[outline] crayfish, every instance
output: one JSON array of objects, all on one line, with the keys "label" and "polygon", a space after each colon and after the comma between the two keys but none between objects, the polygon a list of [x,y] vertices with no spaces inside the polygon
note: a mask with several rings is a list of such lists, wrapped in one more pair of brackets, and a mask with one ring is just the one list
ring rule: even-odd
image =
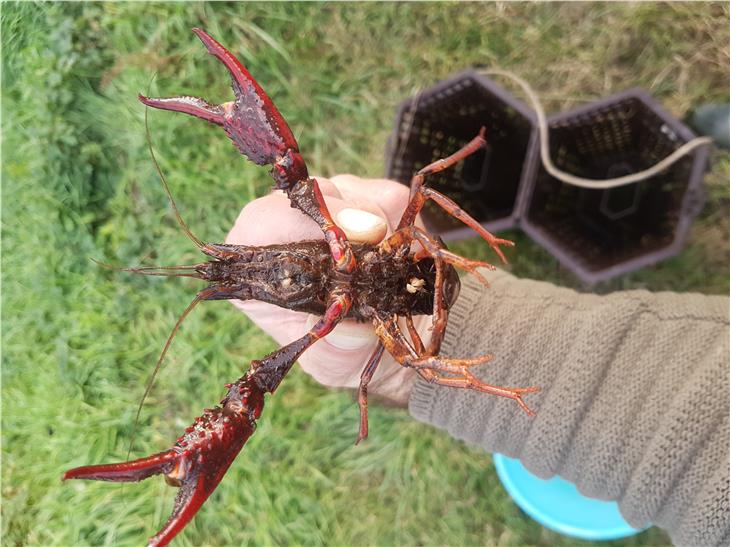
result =
[{"label": "crayfish", "polygon": [[[455,266],[481,277],[478,267],[494,268],[487,263],[466,259],[449,251],[440,240],[414,224],[427,199],[476,231],[505,262],[501,247],[513,243],[493,236],[449,198],[423,184],[428,175],[450,167],[486,145],[484,130],[454,154],[424,167],[412,178],[409,200],[395,232],[377,245],[351,243],[331,217],[315,178],[310,177],[294,136],[278,109],[237,58],[203,30],[193,29],[210,54],[222,62],[231,74],[235,100],[216,106],[196,97],[150,98],[140,95],[138,100],[150,107],[186,113],[222,127],[242,154],[258,165],[270,165],[276,189],[283,190],[293,206],[316,222],[324,233],[324,239],[258,247],[204,243],[191,233],[179,214],[163,177],[163,182],[181,227],[209,261],[191,266],[130,269],[139,273],[195,277],[210,283],[197,294],[178,322],[163,351],[162,358],[183,318],[199,301],[224,299],[259,300],[294,310],[317,314],[322,317],[305,335],[261,359],[252,361],[247,373],[230,385],[218,406],[204,411],[170,449],[135,461],[80,467],[67,471],[62,478],[134,482],[162,473],[168,483],[180,487],[170,519],[148,544],[165,545],[181,531],[215,489],[255,428],[265,403],[264,394],[274,392],[300,355],[345,318],[371,321],[380,341],[362,371],[358,399],[361,415],[358,442],[367,436],[367,388],[385,349],[404,367],[412,367],[426,381],[456,388],[467,388],[512,399],[528,414],[533,414],[521,398],[538,388],[506,388],[486,384],[475,377],[468,368],[490,360],[490,355],[469,359],[451,359],[438,355],[446,327],[448,311],[458,296],[460,285]],[[424,343],[414,326],[412,315],[432,315],[431,339]],[[398,317],[405,317],[408,337],[399,325]]]}]

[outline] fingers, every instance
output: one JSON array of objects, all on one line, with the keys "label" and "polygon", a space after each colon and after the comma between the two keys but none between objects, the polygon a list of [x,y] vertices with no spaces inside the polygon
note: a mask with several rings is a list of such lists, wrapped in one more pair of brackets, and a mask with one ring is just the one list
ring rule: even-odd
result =
[{"label": "fingers", "polygon": [[322,232],[318,225],[298,210],[291,208],[289,200],[283,192],[277,191],[248,203],[241,211],[226,239],[226,243],[257,246],[305,240],[322,239]]},{"label": "fingers", "polygon": [[[344,199],[354,204],[362,200],[367,200],[374,204],[382,213],[388,224],[389,229],[388,234],[393,234],[409,201],[410,187],[392,180],[384,179],[365,179],[349,174],[333,176],[330,181],[335,185]],[[420,228],[426,229],[419,215],[416,220],[415,225]]]},{"label": "fingers", "polygon": [[285,309],[269,303],[251,300],[247,301],[231,300],[230,302],[238,309],[248,316],[259,327],[276,341],[281,347],[301,337],[306,331],[306,324],[309,314]]},{"label": "fingers", "polygon": [[329,179],[324,178],[320,177],[316,177],[320,190],[325,197],[337,198],[338,199],[343,199],[342,195],[336,184],[335,184]]},{"label": "fingers", "polygon": [[[299,363],[303,370],[321,384],[330,387],[343,387],[355,389],[359,386],[362,370],[377,345],[378,341],[371,324],[356,323],[348,320],[338,324],[331,333],[311,347],[299,359]],[[405,407],[416,376],[415,369],[402,367],[386,351],[370,383],[370,392],[382,396],[401,407]],[[422,316],[414,318],[416,325],[427,343],[430,317]],[[306,324],[311,325],[318,318],[312,317]]]}]

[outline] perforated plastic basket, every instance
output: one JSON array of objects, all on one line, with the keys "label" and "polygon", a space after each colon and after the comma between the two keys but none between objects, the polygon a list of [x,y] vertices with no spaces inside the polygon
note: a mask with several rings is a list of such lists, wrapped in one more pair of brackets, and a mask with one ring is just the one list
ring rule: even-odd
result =
[{"label": "perforated plastic basket", "polygon": [[[654,177],[635,184],[604,190],[585,189],[566,184],[549,175],[541,166],[521,196],[519,209],[523,229],[563,264],[588,283],[602,281],[662,260],[679,252],[685,240],[692,220],[699,212],[704,201],[702,182],[710,147],[702,146]],[[633,89],[549,119],[550,155],[559,169],[581,177],[597,179],[613,178],[646,169],[664,158],[695,136],[687,127],[667,113],[643,90]]]},{"label": "perforated plastic basket", "polygon": [[[452,154],[477,135],[481,127],[486,127],[487,149],[476,153],[454,167],[429,177],[429,186],[449,196],[489,230],[497,231],[516,226],[516,205],[520,187],[533,178],[537,160],[537,137],[534,112],[496,83],[470,69],[423,92],[401,104],[398,111],[394,131],[389,141],[386,153],[386,177],[408,184],[417,170],[434,161]],[[431,203],[427,203],[423,217],[429,229],[447,240],[473,236],[473,232]]]}]

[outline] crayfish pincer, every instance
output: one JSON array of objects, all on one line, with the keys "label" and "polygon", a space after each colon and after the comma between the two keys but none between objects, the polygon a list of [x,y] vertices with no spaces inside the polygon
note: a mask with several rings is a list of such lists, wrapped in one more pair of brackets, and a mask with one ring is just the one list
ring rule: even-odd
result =
[{"label": "crayfish pincer", "polygon": [[[470,389],[514,400],[527,414],[532,414],[522,397],[538,388],[506,388],[483,383],[469,369],[490,359],[489,355],[468,359],[455,359],[439,356],[449,309],[459,294],[459,281],[455,267],[466,270],[486,282],[477,268],[492,265],[464,258],[447,250],[442,241],[414,224],[425,202],[429,199],[478,233],[504,262],[501,246],[513,243],[493,236],[451,199],[424,185],[427,176],[450,167],[486,145],[484,130],[454,154],[424,167],[412,177],[409,199],[394,233],[377,245],[351,243],[329,213],[316,179],[310,177],[294,136],[274,104],[240,61],[204,31],[193,29],[210,53],[224,64],[231,75],[235,100],[217,106],[195,97],[155,98],[140,96],[140,101],[150,107],[186,113],[222,127],[241,153],[258,165],[270,165],[276,188],[285,192],[293,206],[316,222],[324,234],[324,239],[258,247],[226,244],[206,244],[193,235],[179,214],[163,176],[163,184],[183,231],[210,260],[195,265],[128,269],[141,274],[194,277],[208,282],[178,320],[158,361],[158,368],[182,320],[199,301],[224,299],[261,300],[289,309],[317,314],[322,317],[305,335],[260,360],[253,361],[245,375],[231,385],[218,406],[204,411],[170,449],[148,457],[123,463],[79,467],[66,472],[63,479],[89,479],[120,482],[138,481],[161,473],[170,484],[180,487],[171,517],[149,544],[164,545],[183,529],[214,490],[253,431],[264,405],[264,394],[274,392],[300,355],[347,317],[372,322],[380,342],[363,369],[358,395],[360,418],[358,442],[367,437],[367,387],[386,349],[402,367],[411,367],[426,381],[456,388]],[[412,315],[432,315],[431,338],[425,343],[413,325]],[[402,331],[397,317],[406,319],[407,333]]]}]

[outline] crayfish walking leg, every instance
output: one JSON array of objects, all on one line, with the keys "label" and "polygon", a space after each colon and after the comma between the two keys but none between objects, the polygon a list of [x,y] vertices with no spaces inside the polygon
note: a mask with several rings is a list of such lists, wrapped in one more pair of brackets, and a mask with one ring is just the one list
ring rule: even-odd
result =
[{"label": "crayfish walking leg", "polygon": [[510,388],[491,385],[481,381],[468,368],[491,360],[491,356],[487,355],[474,359],[449,359],[437,355],[445,333],[448,311],[444,299],[444,268],[446,264],[464,269],[474,275],[484,284],[488,286],[487,280],[477,271],[479,267],[494,269],[490,264],[461,257],[447,250],[442,243],[414,225],[416,217],[428,199],[433,200],[448,213],[476,231],[492,248],[505,263],[507,261],[499,245],[514,245],[511,241],[495,237],[450,199],[436,191],[424,186],[426,176],[447,169],[487,145],[483,127],[479,135],[449,157],[434,162],[419,170],[411,181],[409,202],[393,235],[381,243],[381,248],[388,250],[409,248],[414,241],[418,242],[423,250],[416,256],[425,255],[433,258],[436,269],[432,318],[431,337],[428,345],[424,345],[409,316],[407,325],[411,341],[405,337],[394,318],[380,316],[376,313],[373,318],[377,334],[382,344],[396,359],[403,366],[414,368],[422,378],[430,382],[452,387],[475,390],[512,399],[529,415],[535,414],[522,399],[523,395],[540,391],[536,387]]},{"label": "crayfish walking leg", "polygon": [[445,210],[448,214],[459,220],[477,232],[492,248],[505,264],[507,261],[499,245],[513,246],[514,242],[495,237],[473,218],[448,197],[424,185],[426,176],[445,170],[482,148],[486,146],[485,129],[481,128],[479,135],[459,150],[450,156],[436,161],[418,171],[411,181],[409,203],[400,220],[398,229],[413,225],[416,217],[429,198]]},{"label": "crayfish walking leg", "polygon": [[492,359],[491,355],[470,359],[454,359],[437,356],[420,356],[415,350],[413,346],[404,336],[396,322],[393,318],[377,318],[374,320],[376,327],[376,333],[385,347],[402,366],[414,368],[420,376],[429,382],[456,388],[470,389],[511,399],[515,401],[525,413],[531,416],[535,413],[527,406],[522,397],[527,394],[539,391],[538,387],[516,388],[496,386],[479,380],[469,369],[473,366],[487,362]]}]

